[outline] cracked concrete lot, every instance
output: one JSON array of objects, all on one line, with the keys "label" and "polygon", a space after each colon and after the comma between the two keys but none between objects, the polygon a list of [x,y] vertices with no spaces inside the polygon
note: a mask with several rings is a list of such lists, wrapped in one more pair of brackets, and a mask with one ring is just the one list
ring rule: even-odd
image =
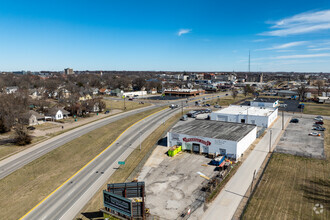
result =
[{"label": "cracked concrete lot", "polygon": [[181,215],[186,210],[188,206],[196,200],[199,191],[201,187],[207,180],[199,176],[198,171],[210,177],[215,174],[215,166],[204,166],[212,160],[202,155],[198,155],[187,153],[181,153],[172,158],[166,155],[168,148],[159,145],[152,154],[144,166],[138,178],[139,181],[145,181],[146,185],[146,207],[150,209],[151,214],[158,216],[162,219],[175,219]]}]

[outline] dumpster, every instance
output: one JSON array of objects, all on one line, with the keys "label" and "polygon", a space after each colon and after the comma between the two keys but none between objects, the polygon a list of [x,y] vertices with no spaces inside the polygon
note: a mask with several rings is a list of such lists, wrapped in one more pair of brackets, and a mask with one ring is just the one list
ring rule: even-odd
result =
[{"label": "dumpster", "polygon": [[171,157],[175,156],[178,152],[182,151],[182,147],[180,146],[175,146],[171,147],[168,151],[168,155]]}]

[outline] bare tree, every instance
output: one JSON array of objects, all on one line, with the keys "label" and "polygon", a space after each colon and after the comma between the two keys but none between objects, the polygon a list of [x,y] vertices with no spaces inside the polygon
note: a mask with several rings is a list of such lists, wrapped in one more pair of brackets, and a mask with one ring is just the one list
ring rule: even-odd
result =
[{"label": "bare tree", "polygon": [[235,100],[238,95],[238,92],[234,87],[231,92],[231,94],[234,100]]},{"label": "bare tree", "polygon": [[29,134],[27,129],[26,129],[24,125],[20,124],[17,124],[14,129],[15,131],[15,143],[18,145],[26,145],[31,143],[32,139],[31,135]]},{"label": "bare tree", "polygon": [[322,92],[322,86],[323,88],[324,82],[321,80],[317,80],[316,84],[318,89],[318,95],[320,95],[321,90]]},{"label": "bare tree", "polygon": [[299,101],[300,100],[304,100],[305,99],[305,95],[307,91],[307,90],[304,84],[301,84],[298,88]]}]

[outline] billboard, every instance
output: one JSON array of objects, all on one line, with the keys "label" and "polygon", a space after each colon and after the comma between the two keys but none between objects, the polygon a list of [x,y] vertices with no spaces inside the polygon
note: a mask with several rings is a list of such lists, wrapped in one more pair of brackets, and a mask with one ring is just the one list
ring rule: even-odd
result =
[{"label": "billboard", "polygon": [[116,211],[120,213],[128,216],[132,216],[132,204],[131,200],[125,198],[121,196],[119,196],[113,193],[103,190],[104,204],[104,206],[111,209]]}]

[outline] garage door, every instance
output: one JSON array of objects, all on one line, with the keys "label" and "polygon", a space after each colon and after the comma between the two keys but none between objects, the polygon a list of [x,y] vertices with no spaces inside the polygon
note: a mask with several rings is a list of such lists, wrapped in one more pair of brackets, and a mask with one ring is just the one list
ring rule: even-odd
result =
[{"label": "garage door", "polygon": [[200,144],[193,144],[193,151],[197,153],[201,152],[200,151]]}]

